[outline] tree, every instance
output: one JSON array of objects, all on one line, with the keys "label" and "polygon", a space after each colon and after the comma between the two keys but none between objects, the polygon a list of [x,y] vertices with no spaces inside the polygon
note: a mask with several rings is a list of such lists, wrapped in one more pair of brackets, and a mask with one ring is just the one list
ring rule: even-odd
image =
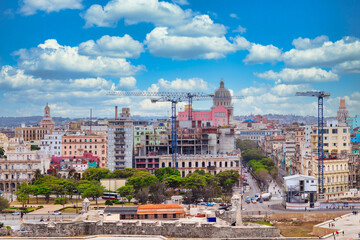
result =
[{"label": "tree", "polygon": [[248,149],[254,149],[258,147],[258,144],[254,141],[249,140],[245,140],[237,139],[236,142],[236,148],[238,148],[242,151],[244,151]]},{"label": "tree", "polygon": [[76,177],[76,170],[75,169],[71,169],[68,174],[68,178],[71,179],[75,179]]},{"label": "tree", "polygon": [[167,168],[160,168],[155,170],[155,175],[158,179],[159,181],[163,181],[166,177],[173,176],[181,176],[179,170],[174,169],[170,167],[165,167]]},{"label": "tree", "polygon": [[24,208],[26,203],[29,201],[29,196],[31,192],[31,190],[30,185],[29,185],[26,183],[22,183],[19,188],[18,191],[14,192],[17,194],[17,200],[22,203],[22,207]]},{"label": "tree", "polygon": [[9,201],[2,197],[0,197],[0,211],[1,211],[9,207],[10,206]]},{"label": "tree", "polygon": [[86,198],[90,197],[96,200],[96,205],[98,205],[98,198],[102,196],[105,190],[105,189],[100,183],[92,182],[93,183],[89,185],[88,188],[85,189],[82,195],[82,198]]},{"label": "tree", "polygon": [[185,188],[190,189],[192,189],[196,187],[201,187],[205,186],[206,182],[205,177],[197,173],[192,173],[183,179],[183,183]]},{"label": "tree", "polygon": [[128,201],[130,203],[133,197],[133,195],[126,195],[126,198]]},{"label": "tree", "polygon": [[147,170],[140,169],[126,168],[124,169],[117,169],[112,172],[111,175],[112,178],[128,178],[140,172],[147,172]]},{"label": "tree", "polygon": [[110,173],[109,169],[103,168],[89,168],[85,170],[83,174],[83,179],[85,179],[90,181],[95,180],[100,181],[100,179],[106,178],[110,176],[109,173]]},{"label": "tree", "polygon": [[153,175],[148,172],[139,172],[132,176],[133,177],[128,178],[126,185],[132,185],[136,192],[143,188],[145,188],[150,186],[158,182],[157,178]]},{"label": "tree", "polygon": [[242,156],[245,162],[249,162],[251,160],[259,160],[263,158],[264,156],[260,149],[258,148],[254,149],[248,149],[242,152]]},{"label": "tree", "polygon": [[46,203],[49,203],[51,192],[52,194],[52,188],[50,186],[44,185],[43,186],[39,186],[38,190],[37,188],[38,194],[39,195],[43,195],[45,197]]},{"label": "tree", "polygon": [[170,176],[168,176],[163,180],[167,187],[172,188],[177,188],[181,186],[183,181],[184,180],[180,177],[182,176],[172,175]]},{"label": "tree", "polygon": [[268,186],[268,171],[265,169],[260,169],[256,174],[256,176],[259,182],[260,187],[263,191],[267,190]]},{"label": "tree", "polygon": [[5,156],[5,151],[3,147],[0,147],[0,158],[4,158]]},{"label": "tree", "polygon": [[145,188],[141,189],[136,193],[135,198],[142,204],[146,204],[149,198],[149,188]]},{"label": "tree", "polygon": [[157,204],[163,203],[166,198],[166,187],[164,183],[163,182],[159,182],[159,183],[151,185],[150,188],[150,192],[151,194],[150,199],[152,203]]},{"label": "tree", "polygon": [[117,188],[117,192],[120,194],[121,197],[125,197],[129,195],[133,195],[135,192],[135,191],[132,185],[126,185],[122,187],[121,186],[118,190]]}]

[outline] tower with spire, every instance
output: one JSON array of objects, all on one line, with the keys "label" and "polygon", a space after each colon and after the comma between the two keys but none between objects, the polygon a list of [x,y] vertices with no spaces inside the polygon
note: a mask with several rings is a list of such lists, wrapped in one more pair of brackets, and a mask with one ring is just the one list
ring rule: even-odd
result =
[{"label": "tower with spire", "polygon": [[346,125],[346,121],[349,117],[349,114],[345,104],[345,99],[340,99],[340,104],[339,108],[337,112],[337,115],[336,119],[338,120],[339,126],[346,126],[347,124]]},{"label": "tower with spire", "polygon": [[40,123],[41,128],[44,128],[53,130],[55,126],[55,122],[54,121],[51,117],[50,112],[50,108],[48,104],[49,103],[47,103],[44,109],[44,116]]}]

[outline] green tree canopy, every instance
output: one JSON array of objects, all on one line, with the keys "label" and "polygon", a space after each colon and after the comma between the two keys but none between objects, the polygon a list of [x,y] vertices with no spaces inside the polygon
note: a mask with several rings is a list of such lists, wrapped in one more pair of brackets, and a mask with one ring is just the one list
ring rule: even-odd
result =
[{"label": "green tree canopy", "polygon": [[132,185],[126,185],[122,187],[121,186],[118,190],[117,188],[117,191],[120,195],[122,197],[126,197],[128,195],[132,195],[136,192],[135,191]]},{"label": "green tree canopy", "polygon": [[167,177],[175,175],[176,176],[181,176],[179,171],[176,169],[174,169],[170,167],[165,167],[167,168],[160,168],[155,170],[155,176],[159,179],[157,180],[162,181]]},{"label": "green tree canopy", "polygon": [[173,175],[169,175],[171,176],[167,176],[164,180],[164,184],[165,183],[167,187],[172,188],[177,188],[181,186],[183,181],[184,180],[180,177],[182,176]]},{"label": "green tree canopy", "polygon": [[83,174],[83,179],[90,180],[88,181],[95,180],[100,181],[101,179],[106,178],[110,176],[110,172],[109,169],[103,168],[89,168],[85,170]]},{"label": "green tree canopy", "polygon": [[141,189],[144,188],[145,188],[157,183],[158,181],[158,180],[155,176],[148,172],[139,172],[132,176],[133,177],[128,178],[126,185],[132,185],[136,192]]},{"label": "green tree canopy", "polygon": [[249,140],[245,140],[237,139],[236,142],[236,148],[238,148],[242,151],[246,151],[245,150],[258,148],[258,144],[254,141]]},{"label": "green tree canopy", "polygon": [[196,187],[201,187],[205,186],[206,182],[206,180],[204,176],[199,174],[195,172],[194,172],[183,179],[183,183],[184,187],[188,189],[192,189]]},{"label": "green tree canopy", "polygon": [[242,152],[242,156],[245,162],[249,162],[251,160],[259,160],[263,158],[264,156],[260,149],[258,148],[254,149],[248,149]]},{"label": "green tree canopy", "polygon": [[2,211],[10,206],[9,201],[2,197],[0,197],[0,211]]},{"label": "green tree canopy", "polygon": [[112,178],[128,178],[138,173],[139,172],[149,172],[145,169],[138,169],[130,168],[127,168],[123,169],[117,169],[115,170],[110,174]]}]

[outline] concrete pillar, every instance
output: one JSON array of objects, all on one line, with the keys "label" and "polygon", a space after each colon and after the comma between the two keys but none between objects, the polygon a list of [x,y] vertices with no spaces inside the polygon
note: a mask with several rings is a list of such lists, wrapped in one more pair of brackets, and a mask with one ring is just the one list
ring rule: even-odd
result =
[{"label": "concrete pillar", "polygon": [[235,208],[235,216],[236,226],[243,226],[241,212],[241,198],[239,194],[237,193],[235,193],[232,198],[231,200],[232,204]]}]

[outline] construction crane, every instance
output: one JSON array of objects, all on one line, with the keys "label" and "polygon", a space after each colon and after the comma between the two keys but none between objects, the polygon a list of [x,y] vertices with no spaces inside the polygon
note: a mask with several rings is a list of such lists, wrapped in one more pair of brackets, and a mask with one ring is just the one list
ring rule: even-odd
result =
[{"label": "construction crane", "polygon": [[298,92],[297,91],[296,96],[306,96],[317,97],[318,99],[318,187],[319,197],[323,198],[324,190],[324,162],[323,145],[324,147],[323,140],[323,98],[329,98],[330,94],[330,93],[322,91],[308,91],[306,92]]},{"label": "construction crane", "polygon": [[[171,117],[171,137],[172,159],[172,166],[177,169],[177,127],[176,123],[177,119],[176,108],[176,104],[180,102],[188,101],[189,109],[188,120],[192,120],[192,102],[195,101],[210,100],[214,98],[215,94],[205,94],[200,92],[196,93],[184,92],[159,92],[137,91],[109,91],[106,95],[125,96],[150,97],[160,97],[151,99],[151,102],[155,103],[158,102],[171,102],[171,108],[172,112]],[[232,98],[237,99],[242,99],[242,96],[232,96]],[[227,101],[228,99],[223,98]]]}]

